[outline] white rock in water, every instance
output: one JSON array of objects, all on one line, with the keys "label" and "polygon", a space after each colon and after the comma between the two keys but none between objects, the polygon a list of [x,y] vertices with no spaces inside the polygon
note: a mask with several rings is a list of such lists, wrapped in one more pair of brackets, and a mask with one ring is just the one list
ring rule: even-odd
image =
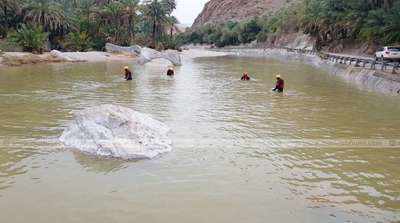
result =
[{"label": "white rock in water", "polygon": [[77,149],[83,152],[94,155],[126,159],[151,159],[161,154],[172,151],[172,142],[168,136],[170,129],[164,124],[146,115],[124,107],[113,105],[104,105],[91,108],[75,113],[74,119],[63,133],[60,139],[66,146]]},{"label": "white rock in water", "polygon": [[176,66],[182,66],[181,57],[178,51],[174,50],[168,50],[161,52],[155,50],[150,48],[145,47],[143,48],[137,45],[135,45],[128,47],[123,47],[109,43],[107,43],[106,46],[106,51],[112,53],[128,53],[134,55],[138,55],[139,57],[139,63],[144,64],[149,62],[155,59],[164,59],[169,60],[172,64]]},{"label": "white rock in water", "polygon": [[178,51],[173,50],[169,50],[161,52],[157,51],[153,49],[147,48],[146,47],[141,49],[141,53],[140,55],[139,62],[143,64],[151,61],[155,59],[165,59],[169,61],[174,65],[177,66],[182,66],[181,57]]}]

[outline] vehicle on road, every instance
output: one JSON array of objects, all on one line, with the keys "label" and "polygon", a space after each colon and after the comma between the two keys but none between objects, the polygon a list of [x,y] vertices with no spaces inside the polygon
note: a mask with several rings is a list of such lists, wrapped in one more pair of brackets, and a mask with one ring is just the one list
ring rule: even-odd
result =
[{"label": "vehicle on road", "polygon": [[400,61],[400,47],[388,46],[386,47],[380,48],[375,54],[375,58],[379,60]]}]

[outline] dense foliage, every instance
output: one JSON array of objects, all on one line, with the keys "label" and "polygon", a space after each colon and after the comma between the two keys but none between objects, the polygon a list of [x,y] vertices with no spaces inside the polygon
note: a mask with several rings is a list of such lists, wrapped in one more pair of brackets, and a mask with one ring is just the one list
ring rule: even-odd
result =
[{"label": "dense foliage", "polygon": [[206,25],[198,29],[190,31],[179,37],[182,43],[209,44],[214,44],[218,46],[245,44],[249,43],[255,40],[262,42],[279,35],[301,31],[316,37],[317,41],[318,47],[331,44],[345,41],[366,42],[374,44],[400,44],[400,0],[302,0],[302,1],[292,4],[271,15],[265,15],[251,20],[238,23],[236,22],[228,22],[227,24],[211,25]]},{"label": "dense foliage", "polygon": [[18,44],[25,51],[33,52],[42,53],[44,49],[44,44],[47,38],[48,38],[48,34],[44,32],[43,33],[43,28],[30,26],[24,24],[19,28],[18,28],[16,32],[9,35],[10,40],[13,42]]},{"label": "dense foliage", "polygon": [[77,50],[82,51],[93,49],[100,50],[104,48],[106,42],[122,45],[138,44],[161,48],[165,46],[175,47],[174,41],[170,41],[170,30],[178,21],[171,15],[176,6],[175,0],[147,0],[143,1],[137,0],[0,0],[0,40],[7,37],[7,41],[14,41],[25,50],[37,52],[47,49]]}]

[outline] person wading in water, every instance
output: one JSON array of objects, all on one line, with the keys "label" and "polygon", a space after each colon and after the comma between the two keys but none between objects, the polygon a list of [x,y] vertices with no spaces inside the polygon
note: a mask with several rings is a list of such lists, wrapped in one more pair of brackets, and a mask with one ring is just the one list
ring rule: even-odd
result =
[{"label": "person wading in water", "polygon": [[169,67],[167,71],[167,76],[174,76],[175,74],[175,72],[173,68],[171,67]]},{"label": "person wading in water", "polygon": [[278,92],[282,92],[284,91],[284,87],[285,83],[281,76],[282,75],[276,75],[277,83],[276,81],[276,86],[273,90],[273,91]]},{"label": "person wading in water", "polygon": [[243,75],[241,79],[243,81],[249,81],[250,79],[250,78],[247,72],[246,72],[244,73],[243,74]]},{"label": "person wading in water", "polygon": [[125,77],[126,82],[127,81],[131,81],[132,79],[132,72],[130,71],[128,66],[126,66],[124,67]]}]

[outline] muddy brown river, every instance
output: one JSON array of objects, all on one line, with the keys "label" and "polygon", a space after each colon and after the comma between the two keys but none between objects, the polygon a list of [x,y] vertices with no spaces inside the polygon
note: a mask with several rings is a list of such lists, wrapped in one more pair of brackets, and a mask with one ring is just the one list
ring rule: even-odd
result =
[{"label": "muddy brown river", "polygon": [[[266,59],[228,57],[184,59],[184,65],[176,70],[176,77],[165,77],[166,62],[153,62],[142,66],[134,65],[134,81],[126,83],[120,74],[124,63],[56,64],[26,66],[0,69],[0,222],[11,223],[161,222],[165,223],[188,222],[198,223],[255,222],[400,222],[400,98],[360,89],[320,70],[297,62],[283,62]],[[92,157],[63,146],[57,141],[67,123],[72,119],[72,112],[92,106],[108,103],[122,105],[150,115],[166,124],[172,129],[173,151],[154,160],[124,161]],[[276,72],[281,73],[287,84],[287,91],[283,94],[272,93]],[[242,71],[248,71],[253,79],[249,82],[239,81]]]}]

